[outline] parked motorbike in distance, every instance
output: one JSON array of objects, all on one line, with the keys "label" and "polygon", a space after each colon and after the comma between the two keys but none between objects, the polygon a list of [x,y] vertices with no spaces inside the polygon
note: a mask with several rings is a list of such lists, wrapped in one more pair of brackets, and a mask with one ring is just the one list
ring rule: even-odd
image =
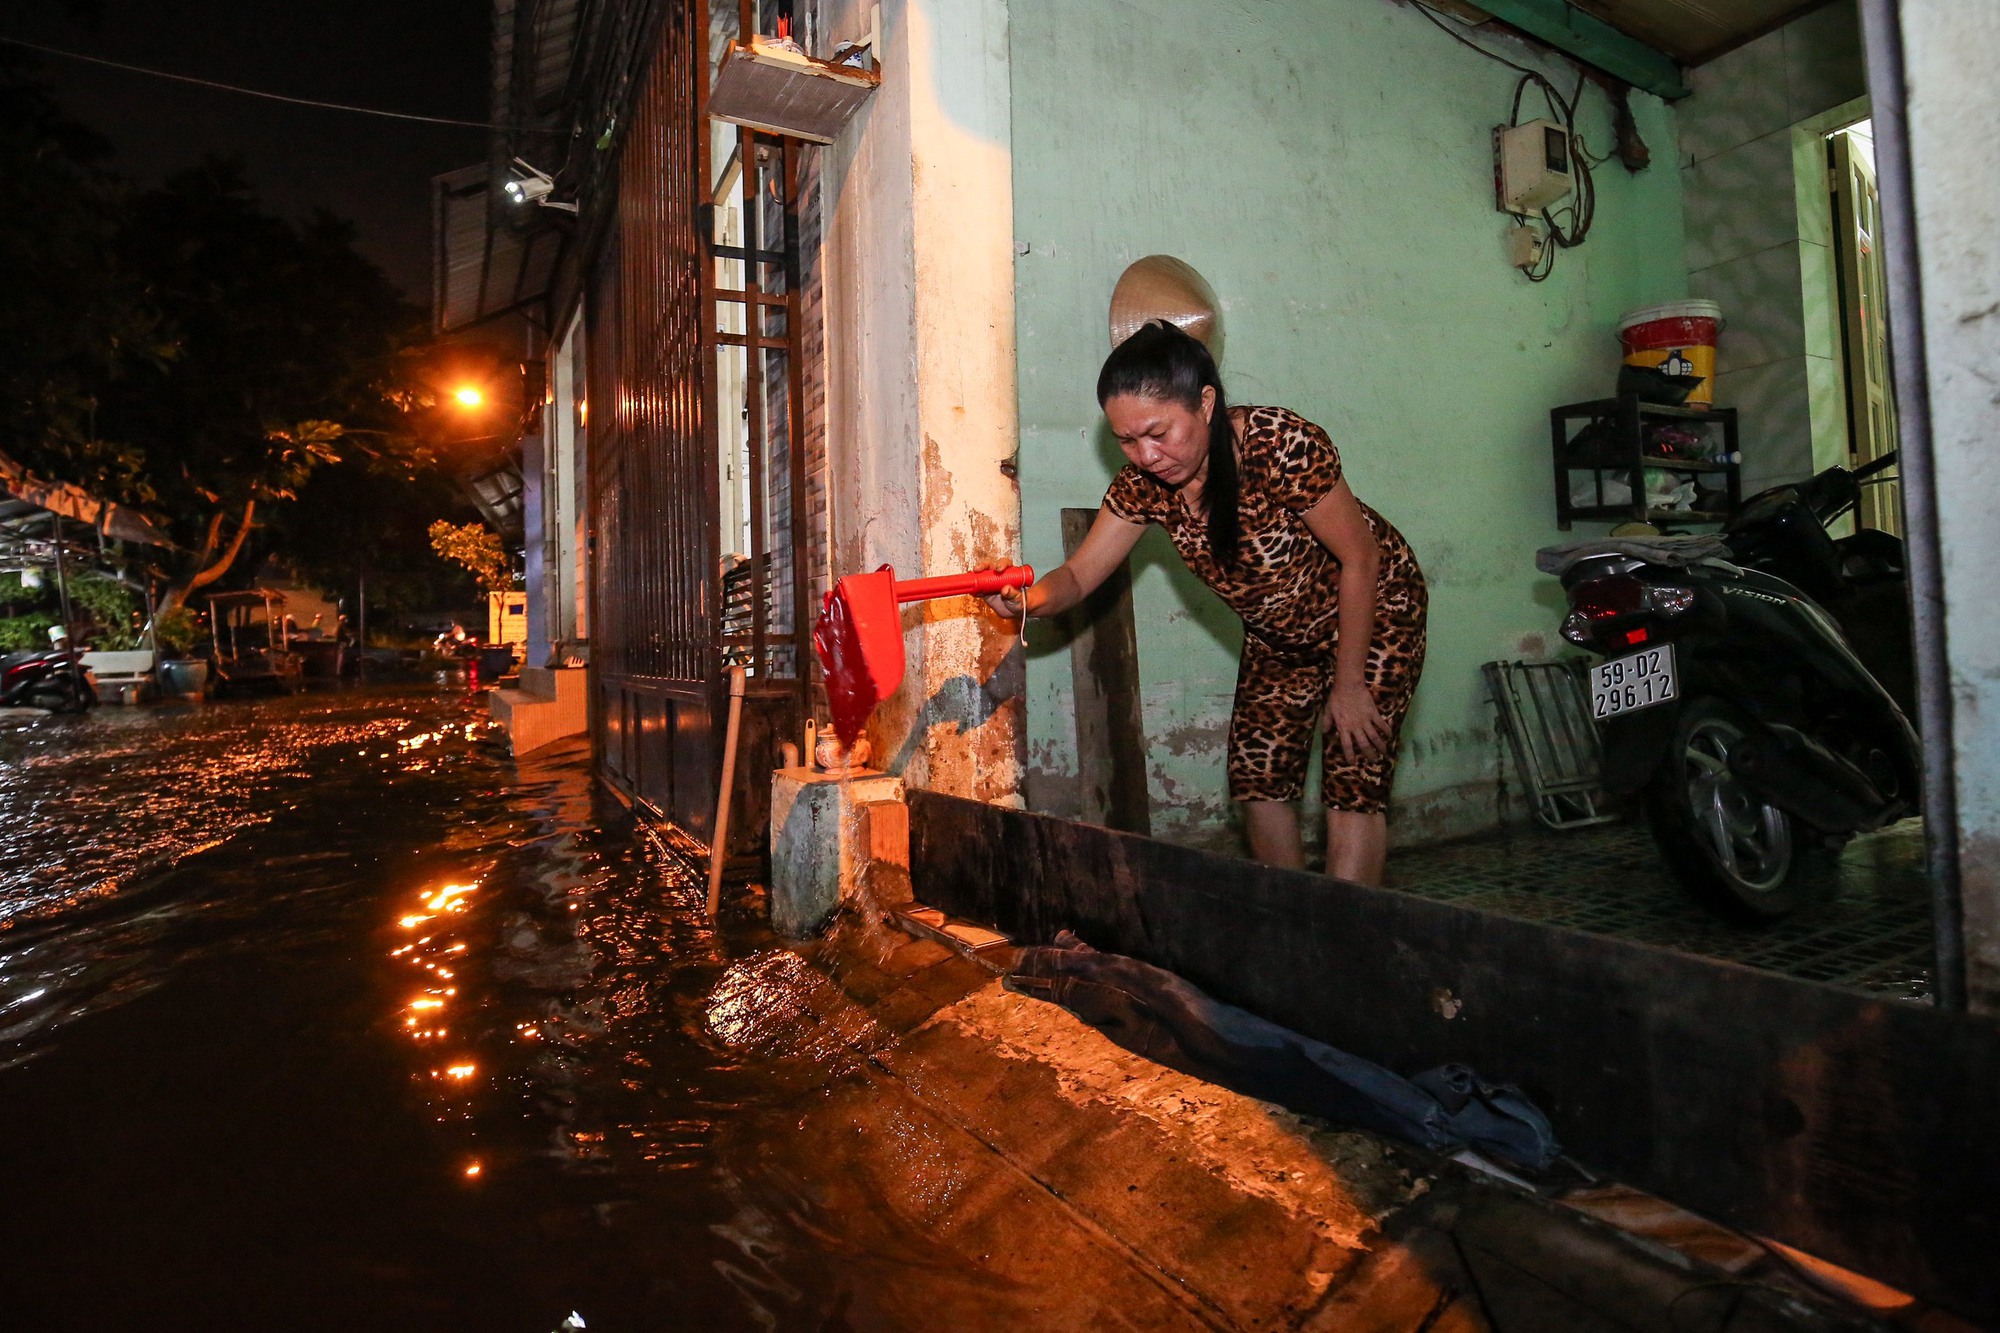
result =
[{"label": "parked motorbike in distance", "polygon": [[1857,506],[1863,483],[1894,464],[1894,452],[1855,471],[1835,466],[1801,484],[1776,487],[1752,497],[1718,535],[1606,538],[1544,549],[1537,567],[1561,578],[1571,609],[1560,630],[1566,639],[1605,657],[1590,669],[1591,706],[1602,740],[1604,786],[1614,794],[1640,796],[1653,837],[1680,881],[1710,906],[1739,919],[1774,920],[1802,906],[1826,877],[1808,870],[1858,833],[1878,829],[1920,808],[1921,755],[1915,730],[1908,602],[1900,539],[1868,529],[1837,540],[1827,531]]},{"label": "parked motorbike in distance", "polygon": [[0,657],[0,707],[34,707],[57,713],[84,711],[98,703],[95,687],[88,670],[82,663],[82,652],[67,646],[43,650],[18,651]]}]

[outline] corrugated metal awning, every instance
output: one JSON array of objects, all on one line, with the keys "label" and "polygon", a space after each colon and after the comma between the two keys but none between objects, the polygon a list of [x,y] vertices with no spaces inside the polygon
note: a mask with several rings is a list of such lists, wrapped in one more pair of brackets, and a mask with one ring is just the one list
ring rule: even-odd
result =
[{"label": "corrugated metal awning", "polygon": [[443,336],[528,307],[546,295],[565,243],[564,233],[542,209],[506,209],[503,196],[495,208],[498,183],[491,182],[488,167],[482,163],[433,178],[434,262],[434,330]]},{"label": "corrugated metal awning", "polygon": [[89,527],[106,539],[160,546],[170,545],[169,539],[146,518],[130,508],[102,500],[69,483],[42,481],[12,459],[0,454],[0,525],[14,527],[48,513]]},{"label": "corrugated metal awning", "polygon": [[510,202],[500,191],[515,174],[510,161],[516,153],[544,171],[564,179],[564,188],[573,192],[576,183],[564,176],[574,144],[579,44],[586,26],[579,0],[493,0],[492,112],[495,123],[512,127],[493,136],[486,164],[468,167],[433,178],[434,328],[444,336],[531,306],[546,298],[571,232],[550,210]]},{"label": "corrugated metal awning", "polygon": [[494,35],[495,109],[507,112],[507,123],[526,126],[564,115],[572,98],[578,40],[581,32],[578,0],[495,0],[493,30]]}]

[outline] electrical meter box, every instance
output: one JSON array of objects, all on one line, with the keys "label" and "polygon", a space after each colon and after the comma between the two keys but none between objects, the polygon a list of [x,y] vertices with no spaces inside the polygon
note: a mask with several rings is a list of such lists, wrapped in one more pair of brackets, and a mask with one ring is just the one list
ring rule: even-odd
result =
[{"label": "electrical meter box", "polygon": [[1537,214],[1571,193],[1575,185],[1571,138],[1566,128],[1545,118],[1518,125],[1494,128],[1496,208],[1507,213],[1525,215]]}]

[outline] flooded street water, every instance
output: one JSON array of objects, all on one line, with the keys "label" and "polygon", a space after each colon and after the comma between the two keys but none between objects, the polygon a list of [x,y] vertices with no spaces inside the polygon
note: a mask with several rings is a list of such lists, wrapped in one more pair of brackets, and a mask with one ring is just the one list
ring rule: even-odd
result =
[{"label": "flooded street water", "polygon": [[[0,726],[0,1330],[554,1333],[574,1310],[589,1330],[1400,1327],[1511,1328],[1583,1326],[1492,1314],[1474,1263],[1489,1186],[1379,1138],[1301,1117],[1135,1055],[1057,1005],[1008,992],[991,972],[946,947],[848,916],[821,942],[785,948],[762,925],[761,901],[737,899],[714,930],[704,918],[705,880],[596,793],[580,742],[513,761],[465,692],[410,688],[132,709]],[[1720,1283],[1675,1269],[1677,1288],[1614,1284],[1619,1328],[1659,1320]],[[1572,1282],[1574,1227],[1553,1205],[1526,1219],[1516,1198],[1502,1232],[1540,1236],[1553,1284]]]},{"label": "flooded street water", "polygon": [[825,1226],[757,1151],[720,1151],[718,1139],[782,1108],[786,1068],[734,1056],[709,1011],[732,960],[770,956],[768,937],[718,940],[703,920],[696,876],[593,801],[585,753],[573,745],[516,766],[486,733],[482,700],[413,689],[91,713],[0,730],[0,1185],[8,1204],[0,1213],[0,1327],[24,1329],[553,1329],[573,1309],[594,1329],[836,1327],[847,1297]]}]

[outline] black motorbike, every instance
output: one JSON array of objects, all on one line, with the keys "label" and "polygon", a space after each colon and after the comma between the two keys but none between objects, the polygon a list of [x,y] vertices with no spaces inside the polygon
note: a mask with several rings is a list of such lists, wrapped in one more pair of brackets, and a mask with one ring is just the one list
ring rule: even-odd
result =
[{"label": "black motorbike", "polygon": [[1561,577],[1571,609],[1560,630],[1566,639],[1604,656],[1589,672],[1591,705],[1602,739],[1604,786],[1615,794],[1640,796],[1655,840],[1682,883],[1713,907],[1740,918],[1774,919],[1802,905],[1825,878],[1805,868],[1851,839],[1918,810],[1922,759],[1915,730],[1908,599],[1900,539],[1870,529],[1836,540],[1827,530],[1857,506],[1862,486],[1894,463],[1894,453],[1856,470],[1835,466],[1801,484],[1776,487],[1751,498],[1718,535],[1611,538],[1545,549],[1537,566]]},{"label": "black motorbike", "polygon": [[55,712],[84,712],[98,701],[88,669],[82,663],[82,652],[69,648],[20,651],[0,657],[0,707],[33,707]]}]

